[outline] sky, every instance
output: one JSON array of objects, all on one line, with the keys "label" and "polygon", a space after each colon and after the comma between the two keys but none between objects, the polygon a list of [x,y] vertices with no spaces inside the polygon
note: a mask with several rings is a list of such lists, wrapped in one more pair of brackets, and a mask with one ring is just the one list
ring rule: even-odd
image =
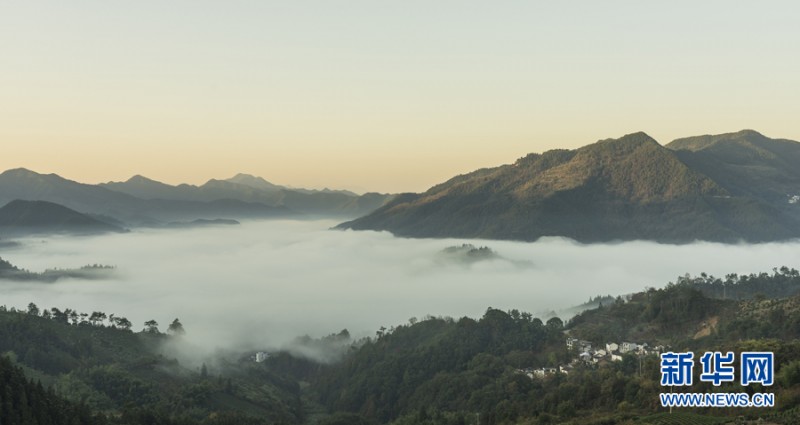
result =
[{"label": "sky", "polygon": [[22,1],[0,2],[0,170],[22,167],[90,183],[124,180],[138,173],[171,184],[197,183],[245,172],[288,186],[389,192],[420,191],[460,173],[511,162],[528,153],[557,148],[575,148],[603,139],[643,130],[664,144],[678,137],[755,129],[768,136],[800,140],[797,118],[800,104],[800,27],[796,23],[800,5],[791,1],[738,2],[546,1],[479,2],[466,0],[258,1]]}]

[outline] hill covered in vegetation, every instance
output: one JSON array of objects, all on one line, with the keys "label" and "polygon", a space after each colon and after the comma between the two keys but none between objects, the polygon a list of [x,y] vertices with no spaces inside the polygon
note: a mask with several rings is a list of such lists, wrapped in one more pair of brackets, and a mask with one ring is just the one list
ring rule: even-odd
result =
[{"label": "hill covered in vegetation", "polygon": [[342,224],[338,227],[359,230],[388,230],[399,236],[535,240],[544,236],[561,236],[587,242],[642,239],[673,243],[683,243],[698,240],[733,242],[744,240],[753,242],[783,240],[800,237],[800,206],[794,192],[800,177],[792,159],[800,156],[800,143],[770,139],[751,131],[674,142],[665,148],[645,133],[633,133],[617,139],[608,139],[574,150],[553,150],[540,154],[530,154],[512,164],[479,170],[455,177],[420,194],[403,194],[367,216]]},{"label": "hill covered in vegetation", "polygon": [[0,208],[0,234],[9,235],[22,235],[34,233],[57,233],[90,234],[113,232],[125,232],[123,228],[101,221],[58,204],[44,201],[36,201],[14,200]]},{"label": "hill covered in vegetation", "polygon": [[[354,341],[345,330],[320,339],[300,338],[288,349],[254,355],[247,352],[210,356],[200,364],[177,359],[185,329],[176,318],[162,334],[155,320],[147,321],[140,332],[124,317],[99,312],[81,313],[71,309],[41,309],[32,303],[24,310],[0,307],[0,352],[25,374],[28,383],[63,401],[52,402],[104,424],[426,424],[430,425],[503,424],[599,424],[728,423],[739,418],[791,425],[800,412],[800,272],[781,267],[772,272],[741,276],[684,276],[660,289],[650,289],[623,297],[593,299],[599,305],[565,322],[556,317],[543,321],[526,312],[489,308],[481,318],[426,317],[378,330],[374,337]],[[681,408],[672,416],[659,404],[660,383],[659,352],[670,351],[774,351],[776,379],[774,387],[742,387],[737,383],[716,387],[696,379],[691,392],[772,392],[777,396],[775,409],[719,408]],[[8,411],[24,411],[26,403],[12,397]],[[17,377],[0,374],[6,381],[23,382]],[[724,284],[729,288],[721,293],[717,287]]]},{"label": "hill covered in vegetation", "polygon": [[[32,303],[24,311],[0,306],[0,353],[24,369],[26,376],[63,399],[83,406],[113,424],[248,424],[301,423],[303,418],[298,383],[281,378],[250,361],[234,359],[199,365],[182,364],[170,352],[170,344],[178,344],[184,329],[176,318],[170,325],[167,333],[160,332],[156,320],[147,321],[141,332],[134,332],[132,323],[124,317],[102,312],[83,313],[67,308],[42,309]],[[22,400],[16,399],[15,408],[23,408]]]}]

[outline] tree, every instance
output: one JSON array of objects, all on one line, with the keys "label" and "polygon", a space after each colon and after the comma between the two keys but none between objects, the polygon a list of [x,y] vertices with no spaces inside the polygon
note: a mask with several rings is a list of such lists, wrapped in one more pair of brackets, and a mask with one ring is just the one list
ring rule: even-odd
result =
[{"label": "tree", "polygon": [[107,316],[104,312],[100,312],[94,311],[89,318],[89,320],[93,326],[95,326],[102,325],[103,321],[107,318]]},{"label": "tree", "polygon": [[65,312],[63,312],[57,308],[53,306],[50,310],[50,315],[53,320],[60,323],[68,324],[68,315],[67,311],[69,311],[69,309],[65,310]]},{"label": "tree", "polygon": [[114,317],[114,323],[118,329],[129,330],[132,325],[132,324],[127,318],[116,316],[118,317]]},{"label": "tree", "polygon": [[38,307],[35,303],[31,302],[30,304],[29,302],[27,313],[30,315],[38,316],[40,312],[40,311]]},{"label": "tree", "polygon": [[561,329],[563,326],[563,322],[560,318],[556,317],[553,317],[546,322],[547,327],[555,330],[556,329]]},{"label": "tree", "polygon": [[154,320],[149,320],[144,323],[145,329],[144,327],[143,332],[151,333],[155,333],[156,334],[160,333],[158,329],[158,322]]},{"label": "tree", "polygon": [[167,332],[173,335],[179,336],[185,334],[185,331],[182,324],[181,323],[177,317],[169,326]]}]

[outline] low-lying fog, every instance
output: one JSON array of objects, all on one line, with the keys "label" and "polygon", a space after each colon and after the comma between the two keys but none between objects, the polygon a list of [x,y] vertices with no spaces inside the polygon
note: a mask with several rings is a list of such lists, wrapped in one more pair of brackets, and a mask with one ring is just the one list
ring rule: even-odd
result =
[{"label": "low-lying fog", "polygon": [[[649,286],[661,287],[684,273],[698,274],[704,271],[721,277],[730,272],[745,273],[767,271],[782,265],[797,266],[799,243],[730,246],[708,243],[678,246],[641,242],[600,245],[583,245],[557,238],[531,243],[396,238],[387,233],[326,230],[337,223],[330,221],[263,221],[234,226],[177,230],[150,230],[95,237],[60,237],[26,240],[21,248],[0,250],[0,255],[17,266],[39,272],[51,267],[72,268],[98,263],[118,266],[116,279],[105,281],[60,280],[56,284],[0,282],[3,304],[23,309],[31,300],[41,307],[73,308],[83,312],[102,311],[128,317],[138,332],[145,320],[156,319],[163,331],[176,316],[184,324],[189,341],[207,348],[272,348],[300,335],[320,336],[348,328],[354,336],[372,335],[380,327],[406,323],[411,316],[481,316],[487,307],[543,312],[579,304],[598,294],[626,294]],[[443,259],[440,250],[464,243],[489,246],[503,258],[469,263]]]}]

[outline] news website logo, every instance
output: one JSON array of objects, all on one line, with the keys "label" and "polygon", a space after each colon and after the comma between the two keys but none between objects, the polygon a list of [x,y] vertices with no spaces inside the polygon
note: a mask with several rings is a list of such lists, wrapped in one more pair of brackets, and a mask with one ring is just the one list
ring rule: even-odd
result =
[{"label": "news website logo", "polygon": [[[761,393],[749,394],[744,392],[738,393],[670,393],[660,393],[661,404],[665,407],[774,407],[774,393]],[[741,385],[760,384],[764,386],[772,386],[774,381],[774,352],[742,352],[740,356],[739,369],[739,381]],[[693,372],[695,364],[693,352],[666,352],[661,355],[661,386],[684,387],[693,385]],[[706,352],[699,359],[702,369],[698,379],[702,382],[708,382],[717,387],[723,383],[736,381],[736,370],[734,366],[735,354],[731,352],[724,353],[716,351]]]}]

